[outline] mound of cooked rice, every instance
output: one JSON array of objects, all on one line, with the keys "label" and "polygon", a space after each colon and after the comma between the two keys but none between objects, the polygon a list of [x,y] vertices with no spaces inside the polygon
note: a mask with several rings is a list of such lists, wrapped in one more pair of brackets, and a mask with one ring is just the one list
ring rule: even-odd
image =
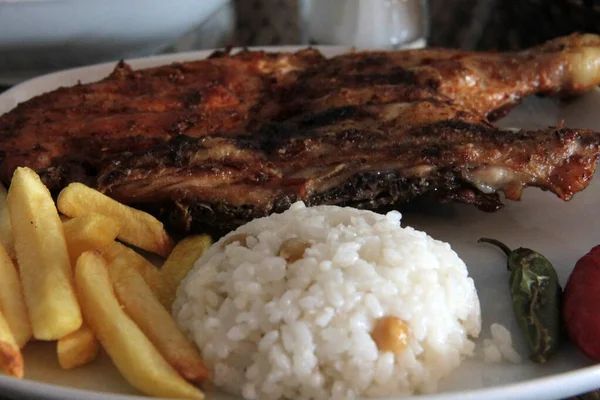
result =
[{"label": "mound of cooked rice", "polygon": [[[195,341],[214,374],[214,383],[225,390],[252,399],[346,398],[434,391],[440,379],[459,366],[463,357],[473,355],[474,344],[467,336],[478,336],[481,324],[479,300],[466,266],[448,244],[433,239],[422,232],[400,226],[401,215],[396,211],[385,215],[349,208],[326,206],[307,208],[300,201],[283,213],[252,221],[219,240],[201,257],[179,288],[173,311],[180,326]],[[401,328],[389,330],[389,337],[381,339],[384,317],[393,317]],[[386,346],[386,340],[397,346]]]}]

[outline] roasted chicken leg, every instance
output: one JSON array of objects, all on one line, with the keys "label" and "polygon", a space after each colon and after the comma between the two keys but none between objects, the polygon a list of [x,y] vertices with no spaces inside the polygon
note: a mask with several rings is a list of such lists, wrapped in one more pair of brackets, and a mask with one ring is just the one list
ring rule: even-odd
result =
[{"label": "roasted chicken leg", "polygon": [[554,127],[540,132],[501,131],[490,123],[530,94],[569,97],[595,88],[600,82],[600,37],[595,35],[570,35],[518,53],[473,53],[443,49],[384,52],[358,52],[327,58],[312,48],[293,53],[215,52],[209,59],[135,71],[120,62],[110,76],[98,82],[62,88],[29,100],[0,117],[0,178],[8,183],[16,166],[27,165],[38,171],[51,189],[58,189],[75,180],[89,184],[124,202],[162,211],[182,229],[232,228],[254,217],[285,209],[293,201],[301,199],[311,204],[344,204],[373,208],[426,196],[441,201],[460,201],[475,204],[488,211],[500,208],[499,190],[515,201],[525,186],[537,186],[566,200],[589,184],[599,152],[600,136],[595,132]]},{"label": "roasted chicken leg", "polygon": [[121,154],[107,161],[98,180],[98,187],[117,200],[142,206],[159,205],[167,219],[184,230],[200,231],[217,228],[225,232],[253,218],[284,210],[295,201],[302,200],[311,205],[326,204],[348,205],[373,209],[381,206],[407,202],[421,196],[444,202],[455,201],[474,204],[486,211],[494,211],[502,206],[498,192],[503,191],[510,200],[518,200],[524,187],[534,186],[553,192],[566,201],[589,184],[600,152],[600,132],[554,128],[537,132],[502,131],[483,120],[478,114],[466,112],[455,106],[426,100],[404,103],[345,107],[262,127],[248,137],[233,137],[214,135],[198,138],[183,137],[145,152]]}]

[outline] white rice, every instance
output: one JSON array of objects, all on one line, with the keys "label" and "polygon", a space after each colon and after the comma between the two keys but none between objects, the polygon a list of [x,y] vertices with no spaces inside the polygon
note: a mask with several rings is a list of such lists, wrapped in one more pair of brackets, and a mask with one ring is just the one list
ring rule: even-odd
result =
[{"label": "white rice", "polygon": [[512,336],[509,330],[501,324],[495,323],[490,325],[491,339],[484,339],[483,345],[484,359],[485,363],[500,363],[505,359],[513,363],[521,363],[522,359],[518,352],[513,348]]},{"label": "white rice", "polygon": [[[480,307],[473,281],[469,278],[466,266],[448,244],[432,239],[423,232],[400,227],[401,214],[392,211],[386,215],[349,208],[326,206],[307,208],[300,201],[284,213],[252,221],[214,244],[196,263],[194,268],[180,286],[173,309],[174,315],[182,328],[198,346],[214,374],[214,383],[226,391],[252,399],[335,399],[396,394],[428,393],[436,390],[439,380],[458,367],[464,357],[473,355],[475,344],[468,338],[478,336],[481,326]],[[404,321],[409,329],[408,347],[399,354],[379,350],[371,335],[375,322],[383,316],[394,316]],[[290,263],[278,256],[281,243],[290,238],[299,238],[310,243],[301,259]],[[248,234],[245,245],[239,241],[224,246],[228,238],[241,233]]]}]

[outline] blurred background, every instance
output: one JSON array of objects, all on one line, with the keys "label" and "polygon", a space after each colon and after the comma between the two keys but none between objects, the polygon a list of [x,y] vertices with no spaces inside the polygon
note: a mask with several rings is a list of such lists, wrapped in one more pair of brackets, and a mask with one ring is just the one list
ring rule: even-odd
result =
[{"label": "blurred background", "polygon": [[[526,48],[553,38],[575,32],[600,32],[600,1],[589,0],[417,0],[400,0],[386,3],[422,4],[426,11],[421,15],[427,19],[426,37],[428,46],[460,48],[470,50],[513,50]],[[308,31],[311,7],[316,8],[315,3],[328,3],[340,10],[344,4],[362,2],[358,0],[236,0],[226,4],[196,32],[176,45],[174,49],[205,48],[224,46],[230,44],[237,46],[259,46],[308,43]],[[370,7],[376,7],[378,3],[387,2],[378,0],[362,0]]]},{"label": "blurred background", "polygon": [[[555,37],[575,32],[600,32],[600,1],[590,0],[442,0],[412,1],[391,2],[394,3],[421,3],[427,8],[426,15],[428,22],[427,42],[429,46],[452,47],[474,50],[512,50],[525,48]],[[221,45],[228,43],[247,46],[260,45],[296,44],[306,39],[306,34],[303,30],[309,23],[303,23],[309,17],[311,0],[237,0],[225,6],[220,13],[222,17],[230,11],[231,17],[236,19],[233,30]],[[338,7],[344,3],[351,3],[353,0],[313,0],[313,3],[335,3]],[[366,0],[374,7],[378,0]],[[202,46],[202,38],[195,45]]]},{"label": "blurred background", "polygon": [[56,70],[123,58],[232,46],[260,46],[317,44],[350,45],[359,48],[391,48],[433,46],[483,50],[504,50],[525,48],[551,38],[577,31],[600,32],[600,2],[591,0],[204,0],[180,0],[175,3],[161,0],[105,0],[97,2],[76,0],[0,0],[0,85],[6,87],[32,77]]}]

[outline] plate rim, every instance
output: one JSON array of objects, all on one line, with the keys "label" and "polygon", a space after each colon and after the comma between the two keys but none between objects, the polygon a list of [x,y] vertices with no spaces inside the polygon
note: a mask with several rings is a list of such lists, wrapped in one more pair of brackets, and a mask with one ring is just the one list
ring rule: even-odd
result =
[{"label": "plate rim", "polygon": [[[524,381],[469,390],[449,391],[429,394],[408,396],[395,395],[379,398],[379,400],[396,400],[408,398],[424,400],[472,400],[489,397],[509,400],[514,399],[539,398],[538,387],[551,382],[553,387],[560,389],[552,391],[556,399],[577,395],[598,388],[600,380],[600,363],[578,369]],[[141,400],[151,398],[146,396],[114,393],[76,388],[28,379],[19,379],[0,374],[0,389],[9,395],[30,396],[37,398],[70,400],[84,398],[92,400]],[[23,91],[30,91],[40,84],[66,77],[79,77],[95,72],[106,74],[111,72],[118,60],[57,71],[29,79],[14,86],[0,94],[0,115],[10,111],[15,106],[6,108],[13,96]],[[152,65],[164,65],[168,63],[186,61],[205,58],[221,48],[191,51],[123,59],[135,69],[146,68]],[[232,53],[245,49],[277,52],[288,51],[297,51],[313,47],[328,56],[356,50],[350,46],[328,46],[290,45],[286,46],[257,46],[232,48]],[[43,91],[33,96],[41,95]],[[573,385],[573,380],[579,384]]]},{"label": "plate rim", "polygon": [[[568,385],[561,383],[578,378],[583,381],[583,375],[591,375],[600,381],[600,364],[598,364],[563,373],[546,376],[521,382],[517,382],[506,385],[470,390],[451,391],[429,394],[406,396],[390,396],[378,398],[377,400],[394,400],[407,399],[430,400],[476,400],[488,397],[510,400],[517,400],[539,398],[536,387],[552,380],[553,386],[565,388],[563,390],[555,391],[556,399],[577,395],[597,388],[598,384],[593,384],[592,379],[586,379],[587,384],[580,386],[583,390],[571,391]],[[26,379],[20,379],[0,374],[0,388],[8,390],[10,394],[27,395],[32,395],[38,398],[60,398],[65,400],[85,398],[91,400],[141,400],[153,398],[146,396],[119,394],[74,388]]]}]

